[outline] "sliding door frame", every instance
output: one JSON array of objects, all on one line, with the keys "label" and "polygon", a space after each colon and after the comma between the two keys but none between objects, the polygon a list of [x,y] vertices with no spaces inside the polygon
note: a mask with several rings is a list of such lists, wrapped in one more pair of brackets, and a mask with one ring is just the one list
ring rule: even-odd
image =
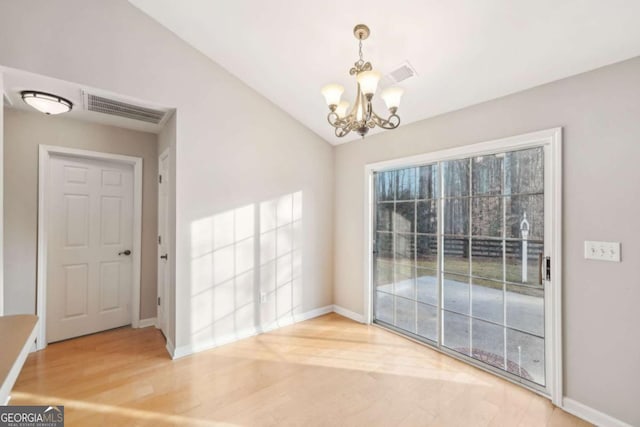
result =
[{"label": "sliding door frame", "polygon": [[[550,299],[549,304],[545,301],[545,330],[551,333],[545,335],[545,352],[547,376],[546,392],[510,378],[506,374],[501,377],[526,387],[551,399],[552,403],[561,408],[563,393],[562,338],[562,175],[562,128],[559,127],[540,131],[423,154],[368,164],[364,167],[364,261],[364,323],[373,324],[374,261],[373,254],[375,202],[374,173],[393,169],[406,168],[456,159],[514,151],[543,146],[545,147],[545,195],[548,190],[552,194],[544,199],[551,201],[549,207],[545,202],[545,219],[550,225],[550,237],[545,223],[545,246],[550,252],[543,255],[550,257],[552,272],[551,280],[545,282],[545,300]],[[449,355],[469,361],[470,358],[461,357],[438,347],[430,346]],[[491,372],[497,371],[480,367]]]}]

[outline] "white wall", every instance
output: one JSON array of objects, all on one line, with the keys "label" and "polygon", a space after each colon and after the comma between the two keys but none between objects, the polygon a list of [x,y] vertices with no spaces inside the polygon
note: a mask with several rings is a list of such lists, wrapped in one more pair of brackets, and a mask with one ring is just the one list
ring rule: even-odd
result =
[{"label": "white wall", "polygon": [[[333,154],[331,146],[220,67],[124,0],[65,0],[50,2],[31,0],[16,2],[0,1],[0,64],[94,87],[177,109],[176,132],[176,284],[175,345],[187,349],[231,338],[246,326],[259,327],[264,323],[272,323],[279,309],[281,318],[288,316],[281,309],[296,299],[296,311],[305,312],[332,303],[332,275]],[[269,278],[264,290],[273,288],[269,270],[262,272],[262,250],[255,251],[250,268],[257,273],[250,282],[236,270],[227,271],[229,253],[214,246],[214,236],[198,228],[217,218],[223,222],[240,207],[254,206],[254,216],[263,211],[260,204],[301,192],[303,231],[300,236],[301,274],[295,284],[296,292],[293,296],[285,290],[270,294],[268,303],[259,305],[256,300],[260,293],[258,279]],[[239,311],[236,301],[253,305],[253,311]],[[261,237],[254,226],[252,237],[258,248]],[[281,275],[280,280],[292,284],[291,277]],[[238,283],[229,284],[229,276],[237,276]],[[279,272],[288,273],[283,265]],[[267,244],[263,251],[272,251]]]},{"label": "white wall", "polygon": [[[631,60],[482,104],[409,125],[336,148],[335,161],[335,304],[363,314],[363,236],[364,164],[510,136],[559,126],[563,126],[564,170],[563,185],[564,202],[563,239],[564,371],[566,396],[633,425],[640,425],[640,334],[636,331],[640,321],[640,285],[638,263],[640,256],[640,166],[640,57]],[[583,240],[618,241],[622,243],[622,262],[618,264],[583,260]]]},{"label": "white wall", "polygon": [[156,318],[157,261],[156,257],[157,215],[157,135],[70,119],[60,116],[47,116],[37,112],[27,112],[6,108],[4,128],[4,198],[5,202],[4,225],[6,231],[3,244],[5,261],[4,275],[5,283],[6,314],[35,314],[36,294],[38,183],[38,145],[42,144],[141,157],[143,161],[142,240],[140,300],[140,319]]}]

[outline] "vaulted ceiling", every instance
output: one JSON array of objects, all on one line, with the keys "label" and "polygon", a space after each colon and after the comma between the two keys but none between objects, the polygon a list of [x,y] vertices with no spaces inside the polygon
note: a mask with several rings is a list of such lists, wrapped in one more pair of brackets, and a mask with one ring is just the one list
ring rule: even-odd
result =
[{"label": "vaulted ceiling", "polygon": [[[385,75],[408,60],[419,74],[399,84],[407,90],[398,112],[404,124],[438,115],[640,55],[640,2],[633,0],[451,0],[341,1],[245,0],[223,1],[199,0],[129,0],[135,5],[331,143],[336,144],[356,139],[356,134],[340,140],[326,121],[327,109],[319,90],[325,83],[341,83],[346,89],[343,99],[351,101],[355,93],[355,80],[347,72],[357,58],[357,43],[352,34],[353,27],[360,22],[371,27],[371,37],[364,42],[364,58]],[[379,99],[375,105],[376,110],[385,112],[383,104]]]}]

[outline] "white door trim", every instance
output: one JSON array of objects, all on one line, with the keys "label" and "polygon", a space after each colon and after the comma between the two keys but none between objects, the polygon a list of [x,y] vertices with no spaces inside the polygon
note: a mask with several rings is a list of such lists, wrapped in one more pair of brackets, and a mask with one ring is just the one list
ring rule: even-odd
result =
[{"label": "white door trim", "polygon": [[142,209],[142,158],[123,155],[45,145],[40,144],[39,149],[38,182],[38,215],[37,268],[37,293],[36,314],[40,319],[36,342],[37,351],[47,347],[46,334],[47,248],[47,231],[48,203],[46,191],[50,167],[50,157],[55,154],[70,157],[111,161],[133,166],[134,177],[133,232],[132,267],[133,273],[131,303],[131,318],[133,327],[139,327],[140,315],[141,257]]},{"label": "white door trim", "polygon": [[[157,297],[161,298],[162,310],[162,317],[160,314],[160,306],[157,304],[157,321],[156,326],[162,331],[165,336],[168,336],[168,329],[167,325],[168,321],[167,310],[167,283],[163,281],[163,288],[160,287],[160,273],[161,265],[160,256],[162,255],[161,250],[161,245],[158,245],[157,254],[157,279]],[[160,221],[160,209],[162,209],[160,198],[160,182],[158,182],[158,210],[157,214],[158,218],[158,228],[157,233],[159,237],[162,231]],[[170,160],[170,147],[167,147],[158,157],[158,170],[160,174],[160,166],[164,157]],[[164,241],[162,246],[167,247],[167,254],[168,252],[168,247],[167,242],[170,242],[168,235],[161,235]],[[170,176],[164,178],[166,178],[164,183],[171,182],[171,171],[168,166],[166,174]],[[164,214],[168,215],[169,211]]]},{"label": "white door trim", "polygon": [[552,231],[553,236],[549,241],[551,253],[546,255],[551,257],[552,273],[551,291],[552,309],[545,313],[545,321],[549,322],[553,337],[546,339],[550,349],[549,367],[550,371],[548,389],[552,403],[561,407],[563,395],[562,336],[562,185],[562,127],[550,129],[484,142],[401,158],[366,164],[364,170],[364,261],[364,322],[368,324],[372,323],[373,308],[372,303],[373,281],[372,272],[373,260],[372,256],[373,226],[373,173],[383,170],[421,165],[434,162],[476,155],[488,155],[518,149],[522,149],[544,145],[550,146],[552,161],[545,165],[545,178],[550,178],[551,206],[544,209],[551,215]]}]

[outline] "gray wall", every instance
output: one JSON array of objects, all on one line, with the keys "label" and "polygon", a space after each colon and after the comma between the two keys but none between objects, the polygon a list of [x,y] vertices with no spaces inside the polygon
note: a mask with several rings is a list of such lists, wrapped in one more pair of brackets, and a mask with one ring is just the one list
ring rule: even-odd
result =
[{"label": "gray wall", "polygon": [[[409,125],[336,148],[335,159],[335,304],[358,313],[363,313],[363,204],[364,164],[479,142],[560,126],[564,128],[563,201],[563,249],[564,371],[566,396],[633,425],[640,425],[640,334],[637,329],[640,324],[640,285],[638,261],[640,257],[640,116],[640,57],[631,60],[458,111]],[[583,260],[583,240],[618,241],[622,243],[622,262],[618,264]]]},{"label": "gray wall", "polygon": [[[29,71],[177,109],[176,132],[176,206],[175,337],[169,337],[184,353],[223,340],[233,339],[240,332],[230,317],[222,318],[218,315],[229,307],[236,308],[233,293],[209,280],[207,274],[214,270],[227,268],[228,263],[212,260],[206,267],[193,258],[193,243],[202,236],[191,231],[195,225],[249,205],[258,207],[265,202],[298,192],[303,196],[302,264],[298,311],[306,312],[332,303],[333,149],[329,144],[205,56],[124,0],[61,0],[54,2],[31,0],[16,2],[2,0],[0,18],[0,65]],[[252,320],[257,329],[277,316],[272,302],[264,307],[258,305],[254,294]],[[258,271],[262,266],[256,258],[252,269]],[[64,22],[64,31],[52,23]],[[288,304],[284,294],[280,305]]]},{"label": "gray wall", "polygon": [[142,319],[156,317],[157,265],[156,257],[157,215],[157,136],[153,134],[84,122],[57,116],[46,116],[37,112],[26,112],[6,108],[4,130],[4,193],[5,208],[4,225],[5,229],[4,246],[5,314],[35,313],[36,293],[38,184],[38,145],[43,144],[134,156],[143,158],[142,246],[141,263],[140,315]]}]

